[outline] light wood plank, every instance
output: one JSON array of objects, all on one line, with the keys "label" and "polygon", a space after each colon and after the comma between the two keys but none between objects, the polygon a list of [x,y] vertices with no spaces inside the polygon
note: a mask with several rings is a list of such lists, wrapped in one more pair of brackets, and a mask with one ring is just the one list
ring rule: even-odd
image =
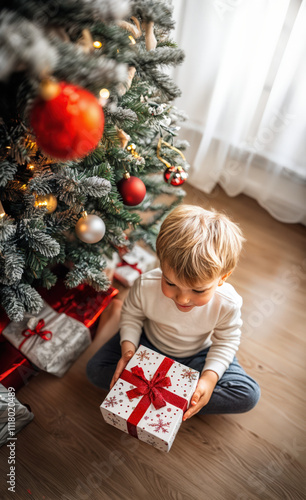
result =
[{"label": "light wood plank", "polygon": [[[219,187],[210,195],[206,195],[187,185],[187,196],[184,202],[225,211],[241,225],[247,240],[240,262],[230,281],[243,298],[244,333],[237,356],[242,366],[261,386],[262,396],[257,406],[250,412],[238,415],[213,415],[194,417],[183,424],[169,453],[165,454],[111,427],[103,421],[98,407],[107,393],[91,385],[85,375],[86,363],[104,340],[98,337],[62,379],[41,372],[17,393],[18,399],[31,405],[35,418],[17,437],[17,491],[15,495],[8,493],[3,482],[0,487],[0,499],[75,500],[88,498],[92,500],[152,500],[157,498],[176,500],[300,500],[305,499],[305,481],[306,449],[304,416],[305,412],[305,287],[306,278],[305,228],[300,225],[286,225],[275,220],[253,200],[244,195],[230,199]],[[0,450],[0,467],[1,479],[7,474],[7,450],[3,446]],[[272,298],[277,293],[283,293],[283,300],[274,305]],[[120,286],[121,297],[125,297],[127,290]],[[270,304],[270,309],[265,309],[263,302]]]}]

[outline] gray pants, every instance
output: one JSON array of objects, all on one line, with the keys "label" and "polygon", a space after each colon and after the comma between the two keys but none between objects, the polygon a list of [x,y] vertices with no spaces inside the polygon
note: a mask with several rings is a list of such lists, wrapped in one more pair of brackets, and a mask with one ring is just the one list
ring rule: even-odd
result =
[{"label": "gray pants", "polygon": [[[256,381],[249,376],[239,364],[236,355],[233,361],[220,379],[219,379],[208,404],[201,409],[197,414],[229,414],[246,412],[252,409],[257,403],[260,397],[260,388]],[[109,391],[109,386],[117,364],[121,356],[120,336],[119,332],[99,349],[89,361],[87,365],[87,377],[95,386]],[[178,362],[201,372],[204,366],[209,347],[190,357],[178,358],[171,356],[167,356]],[[165,355],[153,345],[148,340],[143,329],[139,344]]]}]

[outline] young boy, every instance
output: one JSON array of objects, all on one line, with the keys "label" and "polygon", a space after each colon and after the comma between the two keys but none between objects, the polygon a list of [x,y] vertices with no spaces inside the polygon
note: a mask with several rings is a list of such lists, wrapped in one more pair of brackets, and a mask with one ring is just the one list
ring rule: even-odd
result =
[{"label": "young boy", "polygon": [[198,206],[180,205],[169,214],[164,221],[157,239],[157,253],[161,266],[140,276],[131,289],[122,309],[119,332],[96,353],[87,365],[87,376],[92,383],[107,390],[112,387],[140,344],[165,355],[200,372],[200,378],[188,409],[183,416],[183,421],[195,414],[239,413],[251,410],[256,404],[260,396],[260,388],[239,364],[235,354],[240,343],[242,319],[241,314],[242,299],[231,285],[225,282],[236,266],[244,239],[238,226],[222,214],[205,210]]}]

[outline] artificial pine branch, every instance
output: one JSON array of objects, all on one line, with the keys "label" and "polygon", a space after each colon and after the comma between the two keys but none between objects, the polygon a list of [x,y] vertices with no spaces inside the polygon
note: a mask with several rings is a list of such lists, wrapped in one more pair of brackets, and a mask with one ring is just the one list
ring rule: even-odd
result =
[{"label": "artificial pine branch", "polygon": [[[114,249],[130,245],[141,238],[153,248],[160,223],[172,207],[181,201],[184,191],[164,183],[162,175],[164,167],[155,154],[159,137],[182,149],[187,146],[184,142],[176,140],[178,129],[177,124],[186,117],[169,102],[179,95],[179,89],[162,70],[162,66],[174,66],[182,61],[183,55],[169,37],[169,31],[173,28],[172,9],[165,0],[132,0],[128,3],[121,0],[63,1],[53,0],[3,0],[4,8],[0,15],[0,196],[5,212],[0,219],[0,299],[10,318],[19,321],[28,312],[38,312],[43,303],[36,290],[37,286],[52,287],[57,279],[52,267],[61,262],[70,266],[65,285],[73,287],[86,282],[98,290],[106,290],[110,284],[103,270],[106,264],[105,257],[111,258]],[[38,94],[41,79],[46,71],[55,78],[87,89],[98,98],[100,89],[107,88],[111,95],[104,105],[105,122],[103,135],[96,149],[83,158],[65,161],[49,157],[39,149],[30,122],[31,109]],[[100,216],[105,223],[106,233],[100,242],[91,245],[78,240],[74,228],[83,210]],[[126,207],[116,186],[126,170],[144,181],[148,195],[138,207]],[[52,213],[37,204],[37,197],[49,194],[57,198],[57,209]],[[165,149],[161,150],[170,164],[188,166],[177,153]],[[130,26],[130,16],[137,18],[140,28],[133,41],[130,37],[131,32],[120,26]],[[94,40],[100,41],[98,48],[83,43],[84,30]],[[157,49],[147,50],[147,33],[154,40],[153,29],[157,40]],[[172,196],[168,204],[155,199],[160,193]],[[136,154],[127,150],[125,140],[136,144]],[[144,212],[146,216],[146,223],[141,219]]]}]

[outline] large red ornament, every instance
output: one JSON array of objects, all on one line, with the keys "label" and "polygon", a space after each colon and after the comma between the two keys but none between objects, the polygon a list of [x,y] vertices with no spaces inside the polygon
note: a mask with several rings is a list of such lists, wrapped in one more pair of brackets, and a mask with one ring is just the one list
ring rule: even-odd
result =
[{"label": "large red ornament", "polygon": [[170,166],[169,168],[168,166],[164,172],[164,179],[168,184],[170,179],[170,184],[174,186],[179,186],[183,184],[186,180],[188,176],[188,175],[181,166]]},{"label": "large red ornament", "polygon": [[125,173],[123,178],[119,181],[117,186],[120,194],[121,194],[124,204],[128,206],[136,206],[142,202],[146,194],[146,189],[145,185],[142,180],[134,176],[130,176],[130,173]]},{"label": "large red ornament", "polygon": [[63,82],[59,83],[51,82],[47,82],[42,84],[40,97],[36,100],[30,114],[30,122],[36,137],[38,146],[46,153],[52,157],[64,160],[76,159],[81,158],[97,147],[99,141],[103,133],[104,125],[104,114],[101,106],[95,96],[86,90],[74,85]]}]

